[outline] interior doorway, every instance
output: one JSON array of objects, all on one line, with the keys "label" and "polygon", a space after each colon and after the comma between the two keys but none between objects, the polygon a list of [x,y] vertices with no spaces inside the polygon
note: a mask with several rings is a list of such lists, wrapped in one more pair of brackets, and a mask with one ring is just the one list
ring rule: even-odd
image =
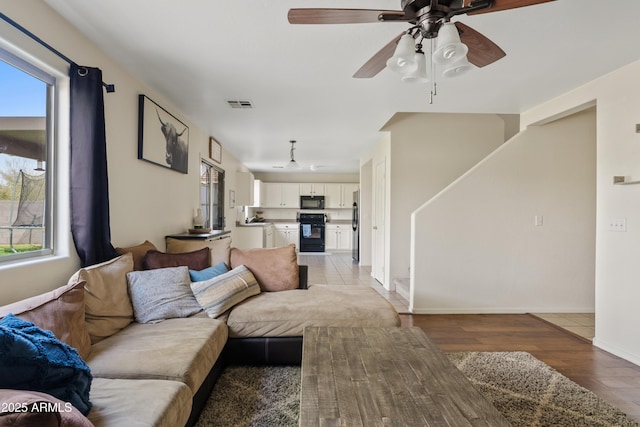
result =
[{"label": "interior doorway", "polygon": [[372,259],[372,276],[386,288],[388,288],[385,278],[385,256],[386,252],[385,245],[385,224],[386,218],[385,214],[386,206],[386,158],[375,164],[374,174],[373,201],[372,236],[372,244],[373,248]]}]

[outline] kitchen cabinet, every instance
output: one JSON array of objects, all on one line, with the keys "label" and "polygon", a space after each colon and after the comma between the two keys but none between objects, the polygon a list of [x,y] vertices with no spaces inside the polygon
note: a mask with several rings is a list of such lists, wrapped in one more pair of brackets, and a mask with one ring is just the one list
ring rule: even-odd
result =
[{"label": "kitchen cabinet", "polygon": [[236,227],[233,238],[234,246],[239,249],[264,248],[271,248],[275,247],[275,230],[273,224],[257,224],[253,225],[241,225]]},{"label": "kitchen cabinet", "polygon": [[265,195],[264,184],[261,180],[255,179],[254,182],[254,198],[253,207],[265,207]]},{"label": "kitchen cabinet", "polygon": [[300,196],[325,196],[325,184],[319,183],[300,183]]},{"label": "kitchen cabinet", "polygon": [[249,172],[236,172],[235,204],[238,206],[252,206],[254,203],[254,175]]},{"label": "kitchen cabinet", "polygon": [[237,226],[232,237],[234,247],[244,250],[254,248],[259,248],[263,247],[263,225],[250,225],[248,226]]},{"label": "kitchen cabinet", "polygon": [[300,189],[299,184],[293,183],[264,183],[264,190],[265,195],[264,199],[265,203],[264,207],[271,208],[299,208]]},{"label": "kitchen cabinet", "polygon": [[359,190],[359,184],[355,183],[346,183],[342,184],[332,183],[327,183],[325,186],[325,209],[334,208],[351,208],[353,203],[353,192]]},{"label": "kitchen cabinet", "polygon": [[299,246],[299,227],[297,223],[286,223],[284,224],[275,224],[275,246],[278,247],[286,246],[292,243],[296,245],[296,251]]},{"label": "kitchen cabinet", "polygon": [[353,232],[351,225],[341,224],[326,224],[325,229],[325,248],[328,250],[344,250],[346,251],[351,250],[352,246]]},{"label": "kitchen cabinet", "polygon": [[263,238],[263,247],[266,248],[274,248],[275,246],[275,228],[273,225],[269,225],[264,227]]}]

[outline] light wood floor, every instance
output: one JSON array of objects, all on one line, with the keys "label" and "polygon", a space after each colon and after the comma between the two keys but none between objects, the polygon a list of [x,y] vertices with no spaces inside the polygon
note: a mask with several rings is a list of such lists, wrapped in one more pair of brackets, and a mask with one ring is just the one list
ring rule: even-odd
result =
[{"label": "light wood floor", "polygon": [[[543,320],[527,314],[516,315],[422,315],[401,314],[402,326],[418,326],[444,351],[527,351],[577,383],[590,390],[636,419],[640,422],[640,367],[592,346],[589,342]],[[320,283],[372,286],[391,301],[400,313],[406,312],[406,302],[393,292],[386,291],[370,275],[370,269],[360,268],[351,261],[350,254],[334,254],[325,256],[317,255],[299,255],[299,263],[309,265],[309,284]]]}]

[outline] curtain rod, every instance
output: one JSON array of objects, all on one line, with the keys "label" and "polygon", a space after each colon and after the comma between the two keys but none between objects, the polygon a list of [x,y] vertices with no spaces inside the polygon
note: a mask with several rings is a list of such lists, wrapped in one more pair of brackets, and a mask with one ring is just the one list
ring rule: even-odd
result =
[{"label": "curtain rod", "polygon": [[[76,63],[56,49],[41,39],[33,33],[4,14],[5,13],[0,12],[0,18],[9,24],[41,45],[65,61],[70,65],[77,65]],[[115,92],[115,85],[102,82],[103,87],[105,88],[107,93]]]}]

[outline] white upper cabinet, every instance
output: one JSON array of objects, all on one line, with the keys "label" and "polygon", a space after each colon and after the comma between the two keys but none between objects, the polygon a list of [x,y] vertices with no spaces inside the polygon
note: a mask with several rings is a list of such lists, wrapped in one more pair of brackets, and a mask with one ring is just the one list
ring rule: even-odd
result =
[{"label": "white upper cabinet", "polygon": [[337,184],[329,183],[325,185],[325,208],[336,208],[340,209],[345,208],[351,208],[353,203],[353,192],[359,190],[359,184],[353,183]]},{"label": "white upper cabinet", "polygon": [[249,172],[236,172],[236,180],[235,201],[235,205],[246,206],[250,206],[254,205],[254,175]]},{"label": "white upper cabinet", "polygon": [[300,191],[299,184],[295,183],[264,183],[265,197],[264,196],[265,206],[263,207],[274,208],[299,208],[299,203]]},{"label": "white upper cabinet", "polygon": [[319,183],[300,183],[300,196],[325,196],[325,184]]}]

